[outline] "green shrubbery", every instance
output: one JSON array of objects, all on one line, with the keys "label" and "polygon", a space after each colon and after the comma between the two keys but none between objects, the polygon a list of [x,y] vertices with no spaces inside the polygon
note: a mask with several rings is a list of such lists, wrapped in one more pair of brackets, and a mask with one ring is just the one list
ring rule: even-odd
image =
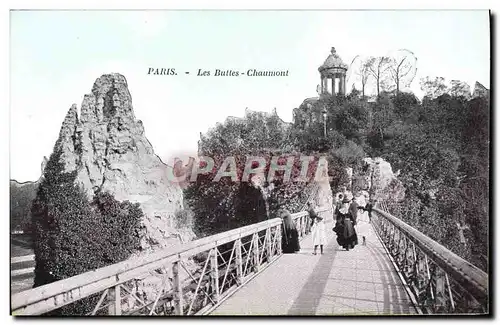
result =
[{"label": "green shrubbery", "polygon": [[[132,204],[128,201],[118,202],[110,193],[97,193],[91,202],[80,187],[75,184],[76,172],[65,173],[63,164],[60,160],[61,152],[55,151],[48,162],[43,179],[40,185],[32,207],[32,216],[35,257],[36,261],[35,274],[35,286],[39,286],[122,261],[128,258],[132,252],[139,249],[141,233],[140,226],[140,220],[143,214],[138,204]],[[56,313],[73,315],[88,312],[94,298],[91,297],[55,311]]]},{"label": "green shrubbery", "polygon": [[[420,102],[413,94],[401,93],[394,95],[382,92],[376,103],[368,103],[353,95],[346,98],[333,96],[307,102],[297,114],[295,123],[286,131],[277,123],[266,123],[268,118],[258,114],[247,118],[245,123],[232,123],[220,124],[201,140],[202,153],[208,155],[216,153],[222,156],[236,153],[244,156],[248,154],[272,154],[267,148],[292,148],[288,152],[299,152],[304,155],[320,154],[328,156],[330,172],[336,176],[331,185],[333,191],[345,182],[345,166],[354,167],[355,173],[365,155],[375,157],[380,156],[391,163],[393,170],[400,170],[399,178],[405,188],[405,200],[398,205],[399,214],[407,222],[432,238],[485,270],[488,240],[489,172],[489,99],[479,98],[470,100],[445,94],[433,99],[425,98]],[[212,227],[211,232],[217,232],[223,223],[231,228],[260,220],[262,201],[259,191],[247,184],[242,186],[226,181],[215,184],[207,179],[191,187],[186,193],[195,206],[195,223],[203,220],[200,227]],[[270,213],[285,202],[293,211],[299,204],[304,189],[294,185],[285,185],[277,183],[268,200]],[[464,231],[467,242],[464,246],[460,241],[457,224],[470,227]],[[324,133],[324,113],[326,113],[326,137]],[[209,202],[206,207],[199,202]]]},{"label": "green shrubbery", "polygon": [[[393,99],[397,116],[389,127],[399,124],[398,130],[390,140],[384,138],[380,151],[383,157],[391,163],[394,170],[401,169],[400,178],[406,190],[406,198],[401,204],[401,217],[411,225],[466,259],[485,270],[487,266],[485,257],[488,253],[489,159],[489,100],[482,98],[467,100],[445,94],[435,99],[424,98],[421,104],[410,98],[401,97]],[[466,243],[460,243],[458,225],[470,227],[464,231]],[[403,108],[401,102],[408,106]]]},{"label": "green shrubbery", "polygon": [[32,204],[37,192],[38,183],[36,182],[19,183],[11,179],[10,184],[10,230],[21,230],[27,233],[31,232],[31,215],[30,211]]},{"label": "green shrubbery", "polygon": [[[330,185],[333,189],[346,182],[346,161],[350,161],[360,154],[358,150],[351,148],[355,145],[343,135],[333,130],[324,138],[322,123],[317,123],[304,129],[297,125],[292,126],[282,123],[277,115],[268,116],[256,112],[248,113],[244,119],[236,121],[230,120],[218,125],[203,135],[199,145],[201,155],[212,157],[215,162],[212,173],[198,175],[196,183],[192,183],[184,192],[186,201],[194,213],[195,232],[201,236],[209,235],[275,217],[278,210],[284,208],[294,213],[302,208],[311,191],[319,157],[325,157],[328,162],[329,174],[332,178]],[[256,156],[265,158],[264,174],[267,178],[273,156],[280,157],[277,165],[285,165],[288,158],[293,158],[294,162],[289,183],[283,180],[284,172],[280,170],[272,182],[264,181],[258,186],[249,182],[235,182],[226,176],[219,181],[212,182],[225,157],[235,157],[238,180],[241,180],[247,157]],[[314,156],[315,160],[310,163],[308,170],[309,182],[300,182],[294,181],[301,173],[300,155]],[[345,145],[347,149],[340,152],[341,158],[332,151]],[[337,103],[332,100],[332,105]]]}]

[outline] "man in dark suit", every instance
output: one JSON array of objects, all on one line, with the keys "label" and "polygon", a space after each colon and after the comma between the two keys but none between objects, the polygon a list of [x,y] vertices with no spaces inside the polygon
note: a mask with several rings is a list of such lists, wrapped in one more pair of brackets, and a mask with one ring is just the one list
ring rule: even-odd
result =
[{"label": "man in dark suit", "polygon": [[364,208],[364,210],[368,212],[369,220],[371,223],[372,216],[372,212],[374,204],[374,203],[371,199],[366,205]]},{"label": "man in dark suit", "polygon": [[[357,224],[357,220],[358,212],[361,208],[362,211],[364,208],[365,207],[360,206],[353,200],[350,202],[349,211],[353,219],[353,225],[356,226]],[[362,237],[363,243],[363,245],[366,245],[366,237],[364,236]],[[357,227],[356,230],[357,232]]]},{"label": "man in dark suit", "polygon": [[358,212],[358,208],[359,208],[357,203],[353,200],[350,202],[349,211],[353,219],[353,225],[356,225],[356,221]]}]

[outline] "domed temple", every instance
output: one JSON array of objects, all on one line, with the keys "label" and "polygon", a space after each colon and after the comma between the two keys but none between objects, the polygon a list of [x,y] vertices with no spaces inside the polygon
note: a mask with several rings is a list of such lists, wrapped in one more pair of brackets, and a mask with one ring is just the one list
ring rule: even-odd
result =
[{"label": "domed temple", "polygon": [[348,65],[344,63],[336,51],[334,47],[332,47],[331,52],[322,65],[318,69],[321,79],[320,85],[318,85],[317,90],[319,97],[313,97],[305,99],[301,105],[293,110],[293,120],[295,124],[306,126],[324,119],[324,108],[320,107],[316,104],[321,97],[334,95],[337,96],[345,96],[346,92],[346,76],[348,68]]},{"label": "domed temple", "polygon": [[321,77],[320,92],[320,97],[322,94],[339,95],[345,95],[346,91],[346,75],[348,68],[347,64],[345,64],[337,53],[333,46],[331,49],[331,54],[327,58],[323,64],[317,69],[320,73]]}]

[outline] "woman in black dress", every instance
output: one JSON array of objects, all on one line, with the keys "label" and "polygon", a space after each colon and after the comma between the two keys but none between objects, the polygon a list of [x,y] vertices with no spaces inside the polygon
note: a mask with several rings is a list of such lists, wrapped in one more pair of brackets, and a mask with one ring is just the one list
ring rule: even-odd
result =
[{"label": "woman in black dress", "polygon": [[283,226],[282,227],[282,249],[283,253],[294,253],[300,250],[299,238],[298,233],[291,215],[288,211],[284,210],[282,213]]},{"label": "woman in black dress", "polygon": [[349,249],[353,249],[358,243],[357,235],[355,231],[354,226],[356,222],[356,216],[353,216],[350,201],[345,198],[343,199],[341,208],[336,210],[336,225],[334,231],[337,235],[337,240],[338,244],[348,251]]}]

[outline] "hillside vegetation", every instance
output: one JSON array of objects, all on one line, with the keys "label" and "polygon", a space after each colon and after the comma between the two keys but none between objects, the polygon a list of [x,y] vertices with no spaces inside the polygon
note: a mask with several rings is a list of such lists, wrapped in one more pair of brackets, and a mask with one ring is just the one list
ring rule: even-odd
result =
[{"label": "hillside vegetation", "polygon": [[[435,98],[427,96],[421,101],[410,93],[381,93],[375,102],[369,103],[354,90],[348,97],[325,96],[309,105],[303,105],[296,110],[293,125],[283,123],[276,114],[248,113],[243,119],[226,121],[203,135],[200,144],[200,154],[217,158],[213,172],[202,176],[185,191],[186,198],[194,213],[194,221],[199,233],[210,234],[255,222],[274,215],[280,207],[295,211],[304,202],[306,183],[282,184],[279,180],[257,186],[247,183],[235,183],[227,176],[220,182],[211,182],[223,159],[229,155],[244,157],[248,155],[260,155],[266,158],[266,170],[269,170],[270,156],[327,155],[329,163],[329,173],[334,176],[330,185],[334,192],[346,183],[345,167],[353,167],[356,174],[362,166],[362,159],[366,157],[381,157],[390,162],[394,170],[398,171],[406,193],[403,202],[388,202],[393,213],[422,232],[483,269],[487,268],[489,201],[489,98],[480,97],[471,99],[455,92],[441,94]],[[240,176],[244,167],[243,157],[237,164]],[[264,207],[264,197],[268,197],[268,206]],[[325,135],[324,113],[327,119]],[[459,236],[463,230],[465,241]]]}]

